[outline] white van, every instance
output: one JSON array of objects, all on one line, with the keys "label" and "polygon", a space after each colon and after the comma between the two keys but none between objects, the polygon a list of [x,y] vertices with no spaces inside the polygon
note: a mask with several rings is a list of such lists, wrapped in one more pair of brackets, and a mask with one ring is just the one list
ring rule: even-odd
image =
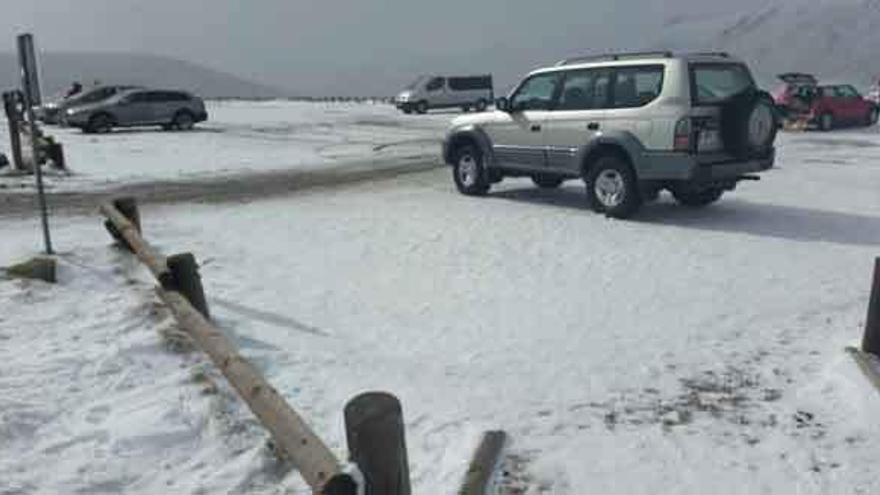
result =
[{"label": "white van", "polygon": [[432,76],[422,76],[404,89],[394,100],[397,108],[408,114],[414,111],[420,114],[424,114],[430,109],[459,107],[466,112],[473,108],[482,113],[494,98],[492,75],[462,76]]}]

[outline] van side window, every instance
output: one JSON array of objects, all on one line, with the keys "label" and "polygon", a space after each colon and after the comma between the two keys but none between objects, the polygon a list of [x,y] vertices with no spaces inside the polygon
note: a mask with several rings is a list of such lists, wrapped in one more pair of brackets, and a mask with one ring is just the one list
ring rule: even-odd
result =
[{"label": "van side window", "polygon": [[583,110],[607,108],[608,104],[609,86],[611,72],[605,69],[589,69],[585,70],[570,71],[565,75],[565,79],[556,110]]},{"label": "van side window", "polygon": [[644,106],[657,98],[662,90],[664,70],[662,65],[626,67],[616,69],[614,88],[613,108],[634,108]]},{"label": "van side window", "polygon": [[448,87],[454,91],[488,90],[492,88],[492,80],[491,76],[475,76],[471,77],[450,77],[448,80]]},{"label": "van side window", "polygon": [[436,77],[427,84],[426,89],[428,91],[435,91],[443,88],[446,80],[442,77]]}]

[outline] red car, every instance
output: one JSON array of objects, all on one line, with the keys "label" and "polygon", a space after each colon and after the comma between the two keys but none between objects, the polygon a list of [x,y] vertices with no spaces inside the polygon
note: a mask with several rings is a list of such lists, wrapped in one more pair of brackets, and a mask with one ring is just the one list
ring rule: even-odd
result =
[{"label": "red car", "polygon": [[789,73],[778,76],[784,83],[773,92],[773,97],[778,109],[787,119],[804,121],[826,131],[842,125],[856,125],[871,126],[878,121],[878,105],[862,97],[851,84],[819,84],[813,75],[798,73]]}]

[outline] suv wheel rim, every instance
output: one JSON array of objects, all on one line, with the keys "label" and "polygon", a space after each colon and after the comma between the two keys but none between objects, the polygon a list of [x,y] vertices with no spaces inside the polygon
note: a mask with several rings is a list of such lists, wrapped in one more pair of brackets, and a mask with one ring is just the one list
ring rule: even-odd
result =
[{"label": "suv wheel rim", "polygon": [[473,156],[469,154],[465,154],[460,157],[458,163],[458,174],[461,184],[466,187],[471,187],[476,184],[478,175],[478,168],[477,163]]},{"label": "suv wheel rim", "polygon": [[597,198],[603,206],[611,208],[618,206],[622,203],[625,195],[625,182],[621,173],[615,169],[604,170],[597,176],[594,186],[594,191]]}]

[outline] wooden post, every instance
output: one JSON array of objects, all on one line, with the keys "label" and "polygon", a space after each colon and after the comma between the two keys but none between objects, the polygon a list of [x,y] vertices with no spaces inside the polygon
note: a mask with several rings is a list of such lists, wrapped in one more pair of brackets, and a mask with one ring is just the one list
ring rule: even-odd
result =
[{"label": "wooden post", "polygon": [[333,477],[325,486],[321,495],[358,495],[358,486],[356,481],[348,474],[340,474]]},{"label": "wooden post", "polygon": [[410,477],[405,443],[404,426],[401,405],[397,398],[387,393],[379,392],[372,392],[357,396],[346,405],[344,413],[350,460],[356,464],[364,477],[365,495],[411,495]]},{"label": "wooden post", "polygon": [[6,113],[10,138],[11,151],[13,160],[13,168],[18,171],[24,170],[21,145],[21,140],[19,126],[21,119],[21,115],[18,109],[18,102],[19,94],[14,91],[9,91],[2,94],[5,113]]},{"label": "wooden post", "polygon": [[268,429],[274,439],[278,452],[282,457],[290,460],[316,494],[322,493],[327,483],[341,473],[341,467],[332,453],[302,419],[267,381],[257,369],[239,353],[227,336],[208,321],[179,292],[160,290],[156,291],[174,314],[179,324],[208,355],[264,426]]},{"label": "wooden post", "polygon": [[163,287],[167,288],[173,285],[173,280],[164,258],[159,256],[155,251],[141,236],[138,226],[133,223],[117,209],[115,205],[110,203],[100,205],[100,210],[108,220],[105,224],[114,236],[118,235],[122,240],[123,244],[128,248],[146,265]]},{"label": "wooden post", "polygon": [[865,331],[862,344],[862,350],[867,353],[880,357],[880,256],[875,261],[871,294],[869,301],[868,312],[865,325]]},{"label": "wooden post", "polygon": [[142,233],[141,223],[139,211],[136,198],[131,197],[121,197],[113,200],[113,204],[120,213],[130,222],[131,222],[136,229],[138,233]]},{"label": "wooden post", "polygon": [[501,461],[501,456],[508,438],[504,431],[490,431],[485,433],[470,465],[458,495],[484,495],[492,493],[489,489],[491,483]]},{"label": "wooden post", "polygon": [[210,318],[209,312],[198,269],[198,265],[194,256],[192,253],[183,253],[168,257],[166,263],[171,274],[172,279],[173,289],[181,293],[206,319]]}]

